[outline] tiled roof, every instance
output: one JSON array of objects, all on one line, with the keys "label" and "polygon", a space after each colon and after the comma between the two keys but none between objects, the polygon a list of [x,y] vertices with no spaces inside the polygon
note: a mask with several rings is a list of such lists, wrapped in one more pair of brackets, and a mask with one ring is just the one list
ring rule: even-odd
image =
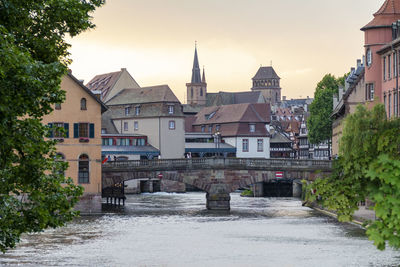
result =
[{"label": "tiled roof", "polygon": [[273,78],[276,79],[280,79],[280,78],[276,73],[272,66],[267,66],[269,67],[260,67],[256,74],[253,78],[253,80],[264,79],[269,79]]},{"label": "tiled roof", "polygon": [[145,87],[139,88],[125,89],[120,92],[115,96],[108,101],[107,100],[107,105],[113,105],[136,104],[148,103],[163,102],[180,102],[169,87],[168,85],[159,85],[157,86]]},{"label": "tiled roof", "polygon": [[260,98],[262,95],[260,91],[251,91],[247,92],[225,92],[211,93],[207,93],[206,101],[206,106],[213,106],[228,105],[232,104],[253,103],[260,103],[259,100],[263,98],[262,97]]},{"label": "tiled roof", "polygon": [[276,130],[272,127],[271,128],[270,132],[271,136],[270,143],[292,143],[292,141],[286,136],[282,133]]},{"label": "tiled roof", "polygon": [[244,122],[251,122],[258,123],[256,122],[270,123],[270,106],[268,103],[250,104],[246,103],[242,104],[227,105],[215,107],[207,107],[201,110],[196,116],[196,121],[193,123],[196,125],[208,124],[221,123]]},{"label": "tiled roof", "polygon": [[371,22],[364,26],[361,30],[365,30],[369,28],[388,26],[388,27],[392,25],[392,23],[400,19],[400,1],[396,0],[386,0],[378,11],[374,14],[374,18]]}]

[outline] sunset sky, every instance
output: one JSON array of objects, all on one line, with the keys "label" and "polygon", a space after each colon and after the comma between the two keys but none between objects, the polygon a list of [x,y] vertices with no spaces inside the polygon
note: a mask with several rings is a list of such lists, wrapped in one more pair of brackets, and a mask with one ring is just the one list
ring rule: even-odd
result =
[{"label": "sunset sky", "polygon": [[197,41],[200,65],[205,67],[209,92],[228,91],[248,91],[251,87],[251,79],[261,65],[269,66],[271,62],[281,79],[282,95],[294,98],[312,96],[317,82],[327,73],[339,76],[349,71],[363,55],[363,33],[359,29],[373,19],[372,14],[378,10],[384,1],[379,0],[215,0],[108,0],[106,5],[96,11],[93,15],[96,28],[70,40],[73,63],[71,68],[75,76],[87,82],[97,74],[117,71],[125,66],[141,87],[167,83],[182,102],[186,98],[186,82],[190,83],[195,41]]}]

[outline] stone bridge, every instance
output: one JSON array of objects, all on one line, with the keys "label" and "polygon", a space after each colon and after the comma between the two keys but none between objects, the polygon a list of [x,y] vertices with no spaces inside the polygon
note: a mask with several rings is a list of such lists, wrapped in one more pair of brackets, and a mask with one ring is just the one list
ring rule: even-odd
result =
[{"label": "stone bridge", "polygon": [[[195,159],[148,160],[132,161],[116,161],[103,164],[102,172],[103,184],[103,189],[119,184],[132,179],[148,178],[152,179],[157,178],[179,182],[191,185],[207,192],[207,208],[214,210],[230,210],[230,193],[238,189],[252,185],[274,181],[281,179],[298,180],[313,180],[318,176],[323,176],[331,173],[331,161],[307,160],[279,159],[249,159],[227,158],[197,158]],[[282,172],[283,178],[277,178],[277,172]]]}]

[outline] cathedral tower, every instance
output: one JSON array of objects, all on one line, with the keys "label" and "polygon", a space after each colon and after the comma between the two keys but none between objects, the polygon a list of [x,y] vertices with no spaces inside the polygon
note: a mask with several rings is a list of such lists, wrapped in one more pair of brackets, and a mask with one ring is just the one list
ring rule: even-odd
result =
[{"label": "cathedral tower", "polygon": [[260,67],[256,74],[252,79],[253,81],[253,87],[250,89],[253,91],[260,91],[268,104],[268,102],[272,105],[281,102],[281,96],[280,77],[277,75],[272,66],[267,67]]},{"label": "cathedral tower", "polygon": [[195,47],[195,52],[193,65],[191,82],[186,84],[187,88],[187,104],[194,105],[205,105],[206,103],[207,85],[205,78],[205,73],[203,68],[203,77],[201,77],[199,64],[197,52],[197,44]]}]

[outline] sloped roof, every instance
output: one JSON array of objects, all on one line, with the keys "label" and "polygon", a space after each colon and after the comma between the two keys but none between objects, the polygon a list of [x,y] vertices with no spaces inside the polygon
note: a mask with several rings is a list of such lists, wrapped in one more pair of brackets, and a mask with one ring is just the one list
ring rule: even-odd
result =
[{"label": "sloped roof", "polygon": [[263,94],[259,91],[249,91],[247,92],[225,92],[211,93],[207,93],[206,100],[206,106],[213,106],[228,105],[232,104],[253,103],[259,103],[260,96]]},{"label": "sloped roof", "polygon": [[106,133],[109,134],[118,134],[118,132],[116,128],[115,127],[114,123],[112,122],[112,118],[113,112],[110,110],[108,110],[102,114],[102,129],[106,129]]},{"label": "sloped roof", "polygon": [[276,73],[272,66],[267,66],[269,67],[260,67],[256,74],[252,79],[254,80],[263,79],[269,79],[273,78],[276,79],[280,79],[280,78]]},{"label": "sloped roof", "polygon": [[179,101],[168,85],[159,85],[155,86],[138,88],[125,89],[120,92],[108,101],[107,100],[107,105],[113,105],[136,104],[148,103],[163,102],[179,102]]},{"label": "sloped roof", "polygon": [[400,1],[396,0],[386,0],[381,7],[374,15],[374,19],[362,28],[361,30],[366,30],[370,28],[381,27],[389,27],[393,24],[392,23],[400,19]]},{"label": "sloped roof", "polygon": [[273,128],[271,128],[270,131],[271,136],[270,141],[270,143],[292,143],[292,141],[286,136],[282,133],[278,131]]},{"label": "sloped roof", "polygon": [[212,124],[216,123],[219,124],[223,123],[242,122],[250,122],[259,123],[257,122],[270,123],[270,107],[269,103],[265,103],[253,104],[246,103],[242,104],[227,105],[215,107],[206,107],[199,112],[196,116],[196,120],[194,121],[193,125]]}]

